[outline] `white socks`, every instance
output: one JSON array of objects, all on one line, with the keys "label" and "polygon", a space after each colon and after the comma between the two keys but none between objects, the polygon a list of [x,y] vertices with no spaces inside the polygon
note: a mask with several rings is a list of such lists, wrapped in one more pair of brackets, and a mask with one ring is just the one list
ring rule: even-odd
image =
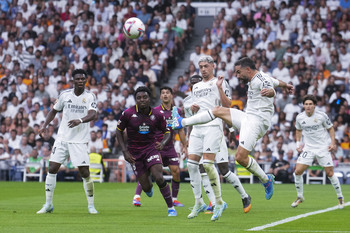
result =
[{"label": "white socks", "polygon": [[208,175],[205,173],[201,173],[202,180],[202,184],[207,196],[209,200],[212,204],[213,205],[215,205],[215,197],[214,192],[210,183],[210,181]]},{"label": "white socks", "polygon": [[206,111],[202,112],[201,112],[194,115],[188,118],[184,118],[181,123],[183,127],[191,125],[202,124],[207,123],[215,119],[216,118],[213,114],[211,110]]},{"label": "white socks", "polygon": [[228,173],[223,176],[227,181],[233,185],[233,186],[241,196],[242,199],[248,197],[248,195],[245,191],[239,179],[236,174],[235,174],[230,171],[228,171]]},{"label": "white socks", "polygon": [[189,159],[187,163],[188,170],[190,178],[190,183],[192,187],[193,192],[195,199],[195,204],[197,205],[201,205],[204,203],[202,198],[201,187],[201,175],[199,169],[199,164],[197,161]]},{"label": "white socks", "polygon": [[218,172],[214,165],[214,161],[213,160],[203,159],[203,165],[208,176],[216,199],[215,203],[222,206],[223,202],[221,195],[221,186]]},{"label": "white socks", "polygon": [[339,180],[334,174],[332,177],[328,177],[328,178],[333,186],[336,192],[338,198],[341,197],[343,197],[340,184],[339,181]]},{"label": "white socks", "polygon": [[297,192],[297,197],[298,197],[302,198],[303,196],[303,176],[301,175],[296,175],[294,172],[295,181],[295,185]]},{"label": "white socks", "polygon": [[54,174],[48,173],[46,177],[45,185],[46,197],[46,204],[50,205],[51,204],[52,204],[53,197],[54,191],[56,184],[56,180],[57,174]]},{"label": "white socks", "polygon": [[254,175],[258,177],[262,183],[264,183],[268,182],[268,176],[266,174],[259,165],[253,158],[249,157],[249,162],[247,167],[245,168],[249,171]]},{"label": "white socks", "polygon": [[82,178],[83,180],[83,184],[87,199],[88,203],[88,206],[94,206],[94,186],[93,181],[90,176],[86,178]]}]

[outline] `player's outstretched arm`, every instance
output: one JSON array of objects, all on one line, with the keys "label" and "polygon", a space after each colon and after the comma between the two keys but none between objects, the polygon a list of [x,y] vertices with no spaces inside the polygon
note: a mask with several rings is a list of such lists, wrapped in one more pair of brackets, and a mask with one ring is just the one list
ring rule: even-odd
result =
[{"label": "player's outstretched arm", "polygon": [[55,117],[58,111],[54,109],[51,109],[47,116],[43,125],[42,126],[39,131],[39,135],[42,139],[43,138],[43,134],[46,132],[47,128],[46,128],[49,124]]},{"label": "player's outstretched arm", "polygon": [[284,81],[280,80],[278,80],[279,82],[278,88],[279,87],[286,89],[289,94],[293,94],[294,92],[294,86],[290,83],[285,83]]}]

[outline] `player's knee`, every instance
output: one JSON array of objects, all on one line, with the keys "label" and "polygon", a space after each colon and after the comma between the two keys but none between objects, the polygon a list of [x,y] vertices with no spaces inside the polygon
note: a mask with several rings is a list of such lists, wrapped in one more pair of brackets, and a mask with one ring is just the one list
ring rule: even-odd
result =
[{"label": "player's knee", "polygon": [[294,175],[299,176],[303,174],[303,171],[295,170]]},{"label": "player's knee", "polygon": [[333,170],[329,171],[326,171],[327,178],[328,177],[332,177],[334,174]]}]

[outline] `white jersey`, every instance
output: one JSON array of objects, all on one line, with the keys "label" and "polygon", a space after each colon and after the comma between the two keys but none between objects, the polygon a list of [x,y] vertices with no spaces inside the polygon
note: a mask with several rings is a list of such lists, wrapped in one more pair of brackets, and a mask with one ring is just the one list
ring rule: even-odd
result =
[{"label": "white jersey", "polygon": [[[199,112],[210,110],[217,106],[222,106],[220,99],[220,96],[218,88],[216,84],[216,83],[218,79],[214,78],[206,82],[202,81],[197,83],[193,86],[192,97],[193,104],[196,104],[200,107]],[[229,86],[227,82],[225,80],[222,85],[222,87],[226,96],[230,99],[231,99],[231,91]],[[217,118],[216,119],[205,124],[197,125],[198,126],[207,126],[222,125],[222,123],[221,119]]]},{"label": "white jersey", "polygon": [[53,108],[58,111],[63,111],[62,120],[58,132],[57,136],[57,140],[73,143],[88,143],[90,138],[89,129],[90,127],[88,123],[82,123],[72,128],[67,127],[70,120],[82,118],[87,115],[89,110],[96,110],[96,96],[89,91],[85,90],[79,97],[74,94],[74,89],[69,89],[61,93],[56,103]]},{"label": "white jersey", "polygon": [[318,150],[322,149],[323,150],[330,145],[331,141],[329,134],[327,130],[333,126],[333,125],[328,116],[323,112],[318,111],[314,111],[313,115],[309,117],[305,112],[298,114],[296,118],[296,130],[302,130],[303,140],[305,145],[304,148],[305,151],[310,150]]},{"label": "white jersey", "polygon": [[248,97],[246,109],[246,113],[252,115],[259,116],[257,117],[263,118],[264,124],[270,124],[272,117],[274,113],[274,107],[273,103],[275,98],[270,98],[265,96],[261,96],[260,91],[263,89],[272,89],[279,84],[279,81],[266,74],[262,72],[258,72],[251,80],[248,84]]}]

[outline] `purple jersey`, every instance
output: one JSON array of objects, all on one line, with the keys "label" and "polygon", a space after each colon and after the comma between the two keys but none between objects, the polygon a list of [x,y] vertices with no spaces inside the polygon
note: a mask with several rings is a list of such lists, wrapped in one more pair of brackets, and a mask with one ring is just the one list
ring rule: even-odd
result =
[{"label": "purple jersey", "polygon": [[[167,110],[162,104],[154,108],[155,109],[159,110],[163,115],[167,123],[167,125],[171,125],[173,120],[172,119],[172,110],[173,106],[170,110]],[[174,147],[173,140],[174,135],[174,131],[171,127],[170,129],[171,135],[171,140],[167,143],[169,144],[165,145],[162,151],[165,151],[169,149]],[[160,142],[163,138],[163,134],[161,131],[157,131],[159,132],[156,132],[156,140]],[[182,115],[181,111],[178,107],[178,111],[179,115]]]},{"label": "purple jersey", "polygon": [[155,139],[155,134],[158,130],[164,134],[170,132],[169,128],[168,128],[164,117],[160,111],[152,108],[149,114],[145,115],[138,112],[137,106],[133,106],[123,112],[118,122],[117,130],[123,131],[127,128],[128,140],[128,149],[131,151],[141,151],[151,147],[154,148],[156,140]]}]

